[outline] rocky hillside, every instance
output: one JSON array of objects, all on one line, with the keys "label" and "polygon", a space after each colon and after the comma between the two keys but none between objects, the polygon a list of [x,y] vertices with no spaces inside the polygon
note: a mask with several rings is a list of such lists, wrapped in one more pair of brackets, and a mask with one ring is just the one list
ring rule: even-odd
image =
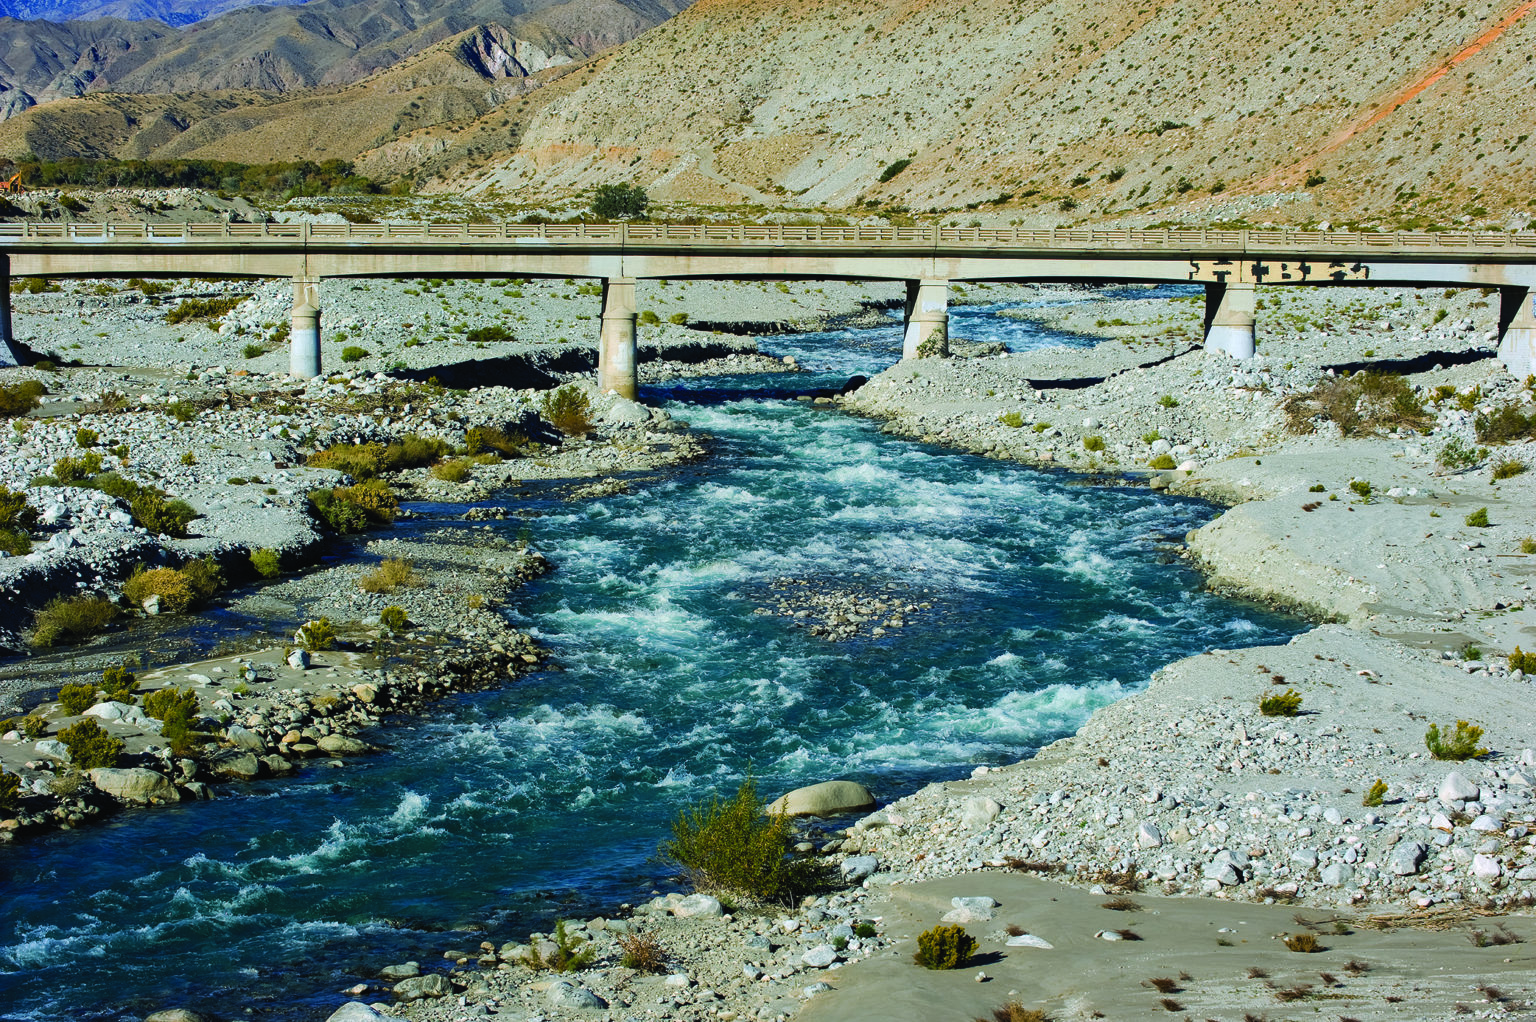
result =
[{"label": "rocky hillside", "polygon": [[1203,198],[1208,218],[1247,216],[1260,220],[1370,217],[1406,227],[1533,209],[1529,186],[1536,154],[1528,102],[1536,52],[1536,16],[1522,0],[1467,5],[1439,0],[1306,0],[1280,5],[1171,0],[1132,6],[1112,0],[976,0],[959,6],[916,0],[813,0],[790,8],[763,0],[700,0],[681,15],[618,50],[568,95],[547,105],[500,167],[464,178],[470,185],[552,195],[601,181],[635,180],[657,196],[712,202],[785,202],[836,207],[892,204],[1030,223],[1156,217],[1161,210]]},{"label": "rocky hillside", "polygon": [[0,113],[14,114],[42,102],[94,93],[168,94],[218,90],[253,89],[276,92],[353,83],[477,26],[507,33],[514,42],[496,71],[525,74],[575,60],[625,41],[678,12],[685,0],[480,0],[443,6],[426,0],[314,0],[301,6],[250,6],[177,30],[154,21],[105,20],[61,23],[0,19]]}]

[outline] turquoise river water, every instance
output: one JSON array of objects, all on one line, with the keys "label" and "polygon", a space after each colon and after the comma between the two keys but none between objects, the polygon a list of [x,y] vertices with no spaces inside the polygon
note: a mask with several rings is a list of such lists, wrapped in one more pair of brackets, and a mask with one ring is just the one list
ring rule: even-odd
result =
[{"label": "turquoise river water", "polygon": [[[1210,505],[1133,488],[1097,485],[887,437],[873,423],[771,395],[882,368],[899,355],[899,328],[766,339],[764,348],[821,369],[819,377],[708,379],[645,395],[714,437],[712,458],[640,491],[582,503],[535,504],[527,525],[559,570],[524,590],[510,613],[554,652],[557,665],[504,690],[451,698],[426,719],[405,721],[374,736],[391,750],[343,770],[312,768],[295,779],[224,790],[217,801],[119,814],[104,824],[0,849],[0,1019],[133,1019],[171,1003],[257,1019],[321,1019],[345,999],[338,991],[390,961],[433,959],[456,939],[442,930],[470,926],[503,941],[562,916],[601,913],[666,888],[666,870],[651,859],[678,807],[736,786],[749,765],[767,795],[821,779],[851,776],[889,798],[987,763],[1011,762],[1078,727],[1094,709],[1137,689],[1156,667],[1202,650],[1283,640],[1299,622],[1201,591],[1198,578],[1167,546],[1217,513]],[[891,636],[832,644],[756,609],[772,581],[787,578],[932,603]],[[986,306],[956,310],[954,333],[1012,347],[1091,343],[1002,317]]]}]

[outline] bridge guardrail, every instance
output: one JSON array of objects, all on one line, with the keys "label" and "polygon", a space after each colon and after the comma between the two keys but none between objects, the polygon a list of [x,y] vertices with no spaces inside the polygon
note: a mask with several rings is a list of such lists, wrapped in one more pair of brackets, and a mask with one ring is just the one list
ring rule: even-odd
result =
[{"label": "bridge guardrail", "polygon": [[97,223],[0,223],[0,246],[10,239],[49,242],[136,240],[160,241],[229,239],[276,243],[353,242],[384,245],[415,240],[469,243],[527,239],[553,243],[624,246],[666,243],[689,245],[825,244],[830,245],[981,248],[1162,251],[1196,248],[1234,251],[1362,253],[1379,254],[1384,250],[1507,253],[1536,252],[1536,233],[1446,232],[1370,232],[1206,229],[1072,229],[1040,230],[926,226],[838,226],[618,223],[533,224],[464,222],[402,222],[325,224],[305,223],[226,223],[156,224],[145,222]]}]

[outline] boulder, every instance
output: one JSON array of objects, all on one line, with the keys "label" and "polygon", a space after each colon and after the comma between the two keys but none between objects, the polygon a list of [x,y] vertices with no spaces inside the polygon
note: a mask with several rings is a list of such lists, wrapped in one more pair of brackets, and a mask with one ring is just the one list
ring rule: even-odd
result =
[{"label": "boulder", "polygon": [[602,416],[604,422],[614,424],[626,424],[633,425],[648,422],[651,416],[649,410],[644,406],[630,399],[619,397],[614,400],[612,405]]},{"label": "boulder", "polygon": [[824,782],[796,789],[775,800],[768,808],[768,812],[775,814],[781,813],[791,816],[825,816],[872,809],[877,805],[872,795],[863,785],[852,781],[841,780]]},{"label": "boulder", "polygon": [[1421,842],[1405,841],[1394,846],[1387,866],[1396,876],[1407,876],[1417,874],[1428,852],[1427,846]]},{"label": "boulder", "polygon": [[568,980],[558,980],[549,986],[546,997],[551,1005],[558,1007],[599,1010],[607,1008],[607,1002],[589,990]]},{"label": "boulder", "polygon": [[679,900],[671,909],[673,916],[680,918],[718,918],[723,915],[723,907],[717,899],[705,894],[695,893]]},{"label": "boulder", "polygon": [[421,975],[420,964],[414,960],[409,962],[382,967],[379,974],[380,978],[392,982],[396,982]]},{"label": "boulder", "polygon": [[452,991],[452,986],[449,980],[441,974],[434,973],[407,978],[399,982],[392,988],[397,999],[407,1002],[429,998],[447,997]]},{"label": "boulder", "polygon": [[225,737],[235,748],[256,753],[266,752],[266,742],[259,734],[239,725],[231,724],[226,728]]},{"label": "boulder", "polygon": [[44,739],[35,743],[34,750],[39,754],[48,758],[67,763],[71,761],[67,748],[63,743],[55,739]]},{"label": "boulder", "polygon": [[368,752],[370,747],[367,743],[358,739],[336,734],[330,734],[321,737],[316,744],[323,751],[333,756],[362,754]]},{"label": "boulder", "polygon": [[392,1018],[378,1012],[368,1005],[361,1002],[353,1001],[344,1004],[329,1016],[325,1022],[376,1022]]},{"label": "boulder", "polygon": [[1161,847],[1166,841],[1161,831],[1155,824],[1144,821],[1138,825],[1136,836],[1137,846],[1143,849],[1153,849]]},{"label": "boulder", "polygon": [[1495,856],[1486,854],[1478,854],[1473,857],[1471,871],[1474,876],[1485,879],[1491,879],[1499,877],[1503,872],[1501,862]]},{"label": "boulder", "polygon": [[197,1012],[184,1008],[171,1008],[157,1011],[147,1016],[143,1022],[208,1022],[207,1017]]},{"label": "boulder", "polygon": [[230,749],[219,752],[210,759],[209,766],[215,775],[238,780],[253,780],[260,776],[262,767],[255,753]]},{"label": "boulder", "polygon": [[287,656],[287,664],[291,669],[300,670],[304,670],[309,668],[311,661],[310,654],[305,649],[294,649]]},{"label": "boulder", "polygon": [[1452,771],[1440,785],[1438,793],[1440,799],[1444,802],[1463,802],[1476,800],[1481,792],[1479,786],[1457,771]]},{"label": "boulder", "polygon": [[841,865],[841,873],[845,881],[852,883],[858,883],[876,872],[879,866],[879,859],[872,855],[858,855],[845,858]]},{"label": "boulder", "polygon": [[153,802],[176,802],[181,798],[174,784],[162,774],[148,768],[97,768],[89,771],[88,776],[98,789],[119,800],[137,804],[147,804]]},{"label": "boulder", "polygon": [[996,820],[1002,809],[1001,804],[989,797],[977,796],[966,799],[962,815],[962,823],[970,829],[981,829],[989,826]]},{"label": "boulder", "polygon": [[1333,887],[1343,887],[1352,881],[1355,872],[1349,865],[1338,862],[1331,862],[1320,871],[1320,879],[1323,884]]},{"label": "boulder", "polygon": [[826,968],[838,959],[838,953],[835,947],[829,944],[822,944],[807,950],[801,957],[802,962],[807,966],[813,968]]}]

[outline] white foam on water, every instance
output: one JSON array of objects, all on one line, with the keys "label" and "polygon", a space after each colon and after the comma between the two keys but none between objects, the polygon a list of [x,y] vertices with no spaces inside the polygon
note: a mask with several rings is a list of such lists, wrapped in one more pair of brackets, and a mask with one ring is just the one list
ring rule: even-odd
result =
[{"label": "white foam on water", "polygon": [[415,824],[423,819],[431,802],[430,796],[408,791],[404,795],[395,811],[389,818],[391,823],[397,825]]}]

